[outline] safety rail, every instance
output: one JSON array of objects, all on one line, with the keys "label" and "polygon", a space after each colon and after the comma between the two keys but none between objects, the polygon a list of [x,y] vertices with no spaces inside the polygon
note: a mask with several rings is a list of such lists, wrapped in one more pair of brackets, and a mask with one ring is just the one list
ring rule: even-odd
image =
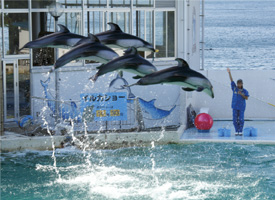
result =
[{"label": "safety rail", "polygon": [[[82,120],[84,113],[81,113],[80,108],[80,100],[61,100],[49,99],[41,97],[32,96],[31,99],[33,109],[32,114],[36,123],[44,127],[47,126],[51,130],[59,131],[63,129],[67,129],[67,131],[73,130],[74,131],[82,132],[86,130],[90,133],[113,132],[125,132],[140,131],[144,130],[144,126],[143,119],[140,107],[137,99],[127,99],[127,121],[94,121],[91,115],[87,117],[91,120]],[[60,109],[54,109],[57,104]]]}]

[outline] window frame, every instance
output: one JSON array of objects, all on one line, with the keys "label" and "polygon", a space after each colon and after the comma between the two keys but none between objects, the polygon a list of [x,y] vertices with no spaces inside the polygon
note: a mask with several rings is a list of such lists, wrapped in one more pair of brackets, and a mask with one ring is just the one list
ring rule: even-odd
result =
[{"label": "window frame", "polygon": [[[130,0],[130,6],[122,7],[110,7],[110,0],[106,0],[106,7],[87,7],[87,0],[82,0],[80,8],[66,8],[63,13],[70,13],[74,12],[76,13],[80,13],[81,17],[80,24],[80,34],[84,35],[87,28],[86,25],[87,17],[86,13],[89,11],[91,12],[96,11],[103,12],[103,16],[102,25],[103,25],[102,30],[105,31],[109,29],[107,23],[110,19],[109,18],[109,13],[114,12],[123,12],[130,13],[129,20],[129,34],[135,35],[133,27],[135,26],[134,17],[133,17],[137,11],[152,12],[153,39],[152,44],[155,49],[156,45],[155,31],[156,29],[156,12],[166,12],[166,23],[167,25],[167,13],[172,11],[174,14],[174,57],[167,57],[154,58],[155,65],[162,62],[166,63],[173,62],[175,58],[179,56],[178,47],[178,41],[183,39],[178,38],[178,31],[177,22],[179,21],[178,16],[178,1],[175,2],[175,7],[171,7],[165,8],[162,7],[158,8],[156,6],[156,0],[152,0],[154,5],[150,7],[137,6],[133,5],[135,0]],[[48,12],[48,8],[32,8],[32,0],[28,0],[28,9],[24,8],[14,9],[4,8],[4,0],[2,0],[0,9],[1,13],[2,29],[2,60],[11,59],[28,59],[33,60],[33,52],[31,48],[28,54],[9,55],[5,54],[4,35],[4,15],[10,13],[27,13],[28,15],[29,37],[29,41],[32,41],[32,13],[39,12]],[[33,61],[31,61],[31,69],[39,70],[44,71],[40,68],[49,68],[52,66],[42,66],[33,68]],[[144,28],[145,34],[145,41],[146,39],[146,33],[147,29],[146,24],[146,17],[145,22]],[[84,61],[81,65],[85,68],[86,65],[92,65],[97,66],[97,64],[84,64]],[[166,56],[168,55],[168,44],[167,42],[166,47]],[[146,58],[149,61],[153,62],[153,58]],[[168,34],[166,36],[166,42],[167,41]],[[168,28],[166,25],[166,30]],[[68,70],[70,68],[68,65]],[[79,65],[79,63],[76,64]]]}]

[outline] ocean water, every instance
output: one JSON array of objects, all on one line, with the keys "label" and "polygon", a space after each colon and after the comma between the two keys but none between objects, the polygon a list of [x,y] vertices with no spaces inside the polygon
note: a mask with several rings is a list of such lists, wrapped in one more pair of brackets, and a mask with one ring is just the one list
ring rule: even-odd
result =
[{"label": "ocean water", "polygon": [[200,144],[153,146],[147,147],[125,148],[114,150],[96,150],[84,152],[70,147],[56,150],[56,167],[54,166],[51,151],[28,151],[8,153],[1,153],[1,198],[6,200],[13,199],[69,199],[79,199],[83,200],[90,199],[103,200],[107,199],[142,200],[182,199],[186,200],[197,199],[204,200],[208,199],[223,200],[240,199],[244,200],[259,199],[275,199],[275,146],[259,145],[221,144],[204,143]]},{"label": "ocean water", "polygon": [[227,67],[239,69],[275,69],[275,11],[275,1],[271,0],[227,0],[223,1],[217,0],[205,0],[205,67],[207,69],[223,69]]}]

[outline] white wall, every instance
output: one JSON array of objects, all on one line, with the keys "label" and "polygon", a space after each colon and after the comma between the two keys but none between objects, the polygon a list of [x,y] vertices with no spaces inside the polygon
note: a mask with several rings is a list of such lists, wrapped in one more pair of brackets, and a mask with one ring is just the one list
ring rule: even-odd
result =
[{"label": "white wall", "polygon": [[[178,86],[172,85],[153,85],[151,86],[135,86],[131,87],[133,94],[147,101],[154,99],[156,99],[155,106],[158,108],[165,110],[170,110],[175,105],[177,105],[176,109],[166,118],[159,120],[155,120],[145,119],[149,117],[144,113],[145,128],[160,126],[176,125],[185,124],[185,115],[180,111],[185,109],[184,92]],[[64,67],[62,72],[60,72],[60,96],[62,100],[69,100],[80,101],[80,93],[104,93],[109,92],[109,83],[116,77],[116,73],[110,73],[104,76],[100,76],[95,84],[88,79],[96,73],[96,70],[84,67]],[[49,77],[47,73],[42,73],[40,69],[34,69],[32,74],[33,96],[45,98],[43,91],[43,88],[40,83],[40,80],[45,81]],[[40,100],[35,100],[35,103],[33,107],[33,115],[35,116],[39,113],[43,112],[49,122],[53,122],[53,118],[50,116],[51,112],[44,103]],[[55,98],[55,76],[53,72],[50,76],[51,80],[49,84],[49,91]],[[123,77],[131,84],[138,82],[132,78],[135,74],[124,73]],[[172,66],[174,64],[168,64],[170,65],[156,67],[160,70],[166,67]],[[117,88],[125,83],[120,82],[116,84]],[[125,90],[120,90],[117,92],[128,92]],[[65,71],[72,68],[74,71]],[[110,92],[114,92],[113,88]],[[76,106],[80,106],[78,102]],[[80,70],[75,71],[78,68]]]},{"label": "white wall", "polygon": [[[248,90],[250,96],[246,103],[245,119],[270,119],[275,120],[275,107],[267,104],[268,103],[275,105],[275,70],[231,70],[234,81],[237,81],[237,79],[243,79],[244,84],[244,88]],[[199,93],[197,92],[193,93],[192,104],[197,112],[202,107],[206,107],[210,108],[209,114],[215,119],[232,119],[232,111],[231,107],[232,95],[232,91],[230,85],[230,80],[228,74],[226,70],[211,70],[207,71],[199,71],[205,75],[206,75],[211,82],[214,88],[215,99],[213,99],[204,93]]]},{"label": "white wall", "polygon": [[187,5],[187,31],[186,29],[187,35],[186,41],[187,49],[187,60],[192,69],[197,70],[201,69],[200,68],[200,18],[200,0],[193,0],[188,2]]}]

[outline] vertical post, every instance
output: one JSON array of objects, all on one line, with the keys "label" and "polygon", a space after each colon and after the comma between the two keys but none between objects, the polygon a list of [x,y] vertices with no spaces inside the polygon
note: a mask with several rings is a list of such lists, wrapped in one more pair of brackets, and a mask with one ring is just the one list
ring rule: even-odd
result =
[{"label": "vertical post", "polygon": [[202,58],[201,63],[202,61],[200,69],[203,70],[204,70],[204,0],[202,0],[201,5],[202,5],[201,10],[202,8],[201,13],[201,35],[202,33],[201,40],[202,49],[201,47],[202,51],[201,49],[202,53],[201,51],[202,54],[201,55]]},{"label": "vertical post", "polygon": [[[59,102],[60,98],[59,87],[59,74],[58,70],[55,70],[55,99],[56,100],[55,103],[56,112],[55,113],[55,123],[58,124],[59,120],[59,105],[60,107]],[[54,51],[54,60],[55,62],[58,58],[58,49],[55,48]],[[56,33],[57,29],[58,17],[54,17],[55,21],[55,26],[54,30]]]},{"label": "vertical post", "polygon": [[3,74],[3,65],[2,63],[4,62],[1,62],[0,78],[0,111],[1,109],[0,114],[0,135],[4,135],[4,109],[3,98],[4,100],[3,93],[4,95],[3,91],[4,93],[3,88],[3,78],[2,80]]}]

